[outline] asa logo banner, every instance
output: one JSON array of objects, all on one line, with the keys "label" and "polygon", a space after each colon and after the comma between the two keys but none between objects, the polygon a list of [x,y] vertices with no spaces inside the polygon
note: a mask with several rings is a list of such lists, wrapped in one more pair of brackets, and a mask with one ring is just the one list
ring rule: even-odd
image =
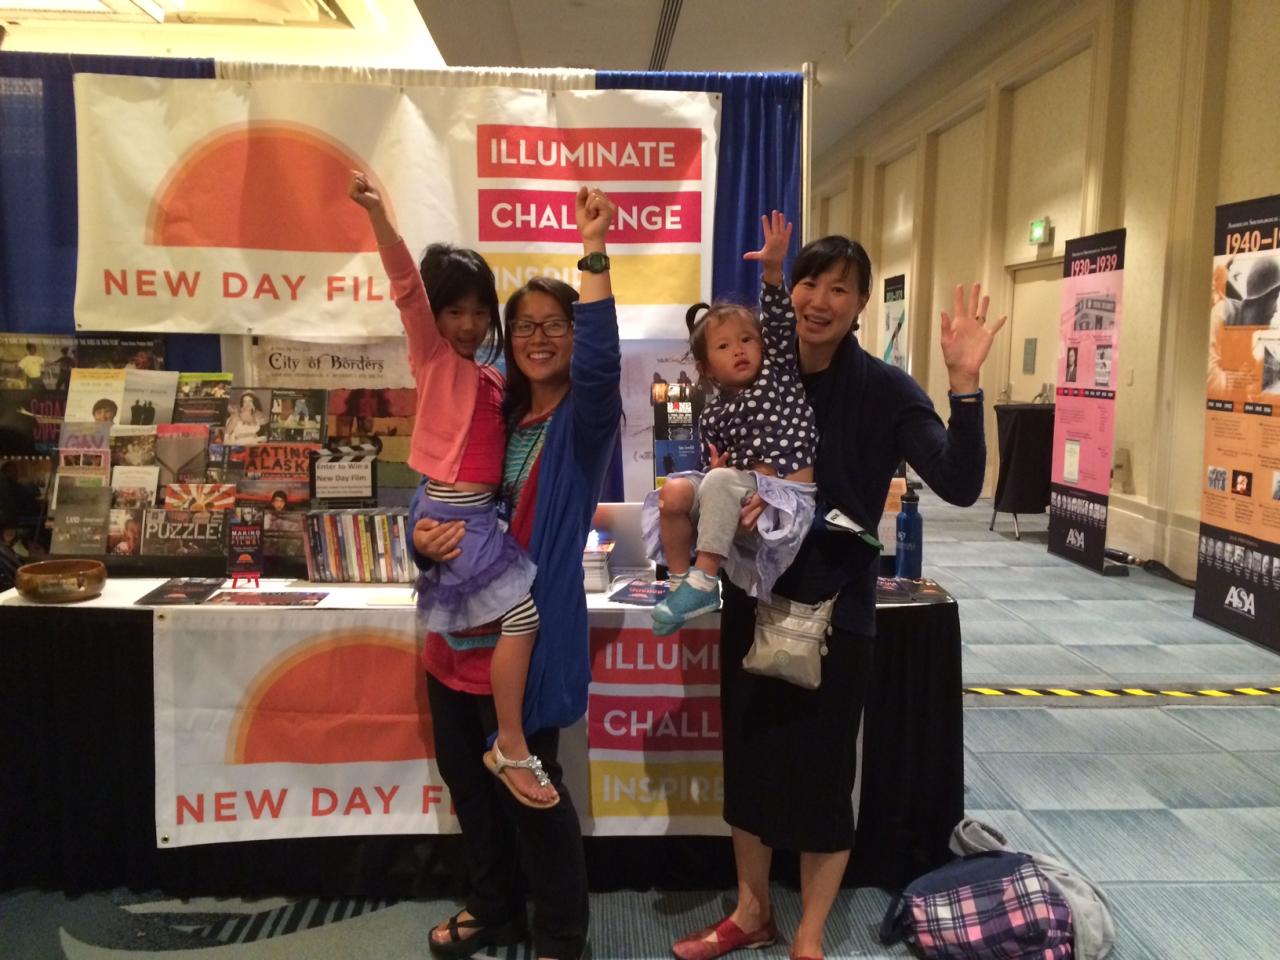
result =
[{"label": "asa logo banner", "polygon": [[539,91],[504,88],[402,88],[376,85],[169,79],[78,74],[75,79],[80,229],[75,321],[78,329],[261,334],[307,340],[400,335],[400,325],[366,214],[345,196],[351,169],[363,169],[383,193],[411,252],[439,240],[476,248],[491,262],[502,299],[534,275],[551,275],[577,286],[580,251],[574,220],[574,194],[583,182],[607,189],[619,207],[609,241],[624,338],[682,337],[684,308],[709,293],[720,105],[714,94],[662,91]]}]

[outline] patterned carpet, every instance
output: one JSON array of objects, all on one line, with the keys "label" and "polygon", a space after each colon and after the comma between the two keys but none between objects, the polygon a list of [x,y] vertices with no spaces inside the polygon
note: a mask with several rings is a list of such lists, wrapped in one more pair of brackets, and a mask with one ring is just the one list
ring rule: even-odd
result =
[{"label": "patterned carpet", "polygon": [[[1277,955],[1275,918],[1280,915],[1280,698],[1200,700],[1185,704],[1137,699],[1076,701],[974,697],[965,712],[967,810],[1004,831],[1018,848],[1055,854],[1100,883],[1110,900],[1119,931],[1114,960],[1253,960]],[[1007,516],[989,533],[990,506],[959,510],[924,497],[926,574],[943,582],[961,601],[965,686],[1280,686],[1280,657],[1191,619],[1191,591],[1138,570],[1128,579],[1105,579],[1046,554],[1043,518],[1022,518],[1023,541],[1016,542]],[[160,953],[183,960],[424,958],[426,930],[457,907],[445,902],[285,901],[172,901],[118,890],[70,899],[56,892],[16,891],[0,895],[0,958],[102,960]],[[591,953],[594,958],[666,958],[671,940],[719,918],[730,907],[726,892],[664,893],[651,891],[592,895]],[[881,890],[843,890],[828,929],[828,958],[906,958],[906,947],[881,948],[874,933],[889,897]],[[797,893],[778,887],[774,899],[784,940],[800,915]],[[785,942],[758,954],[761,960],[787,957]],[[501,952],[503,960],[527,960],[528,947]]]}]

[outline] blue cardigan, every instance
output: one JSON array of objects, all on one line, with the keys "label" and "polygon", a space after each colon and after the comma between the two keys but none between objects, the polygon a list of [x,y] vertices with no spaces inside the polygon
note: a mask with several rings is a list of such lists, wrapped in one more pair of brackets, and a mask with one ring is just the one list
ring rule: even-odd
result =
[{"label": "blue cardigan", "polygon": [[524,706],[525,732],[571,725],[585,714],[591,676],[582,555],[604,479],[613,456],[622,417],[620,345],[615,301],[611,299],[575,305],[575,337],[571,365],[571,389],[554,413],[541,452],[533,531],[529,551],[539,570],[531,591],[541,617],[540,631],[531,654]]},{"label": "blue cardigan", "polygon": [[[621,361],[615,300],[611,299],[574,304],[574,342],[570,370],[571,388],[552,415],[539,457],[537,497],[529,553],[539,569],[531,591],[542,621],[532,650],[524,702],[525,733],[574,724],[586,711],[590,669],[587,616],[582,555],[605,475],[611,463],[623,414],[620,391]],[[411,525],[419,520],[420,487],[410,512]],[[418,556],[419,566],[430,562]]]}]

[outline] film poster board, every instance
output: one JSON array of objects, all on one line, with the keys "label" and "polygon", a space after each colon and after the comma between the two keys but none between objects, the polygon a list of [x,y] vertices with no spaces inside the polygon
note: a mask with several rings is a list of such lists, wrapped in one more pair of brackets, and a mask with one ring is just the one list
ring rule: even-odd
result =
[{"label": "film poster board", "polygon": [[695,384],[682,380],[668,385],[665,401],[653,405],[653,489],[661,488],[668,476],[678,472],[703,469],[702,448],[698,427],[704,400],[702,391]]},{"label": "film poster board", "polygon": [[882,358],[885,362],[902,369],[907,369],[908,360],[907,351],[907,311],[905,274],[884,279],[884,313],[882,325],[882,342],[884,346]]},{"label": "film poster board", "polygon": [[1125,232],[1121,229],[1067,241],[1065,250],[1054,431],[1048,551],[1099,572],[1103,571],[1112,462],[1118,371],[1118,340],[1121,327]]},{"label": "film poster board", "polygon": [[1194,615],[1260,644],[1280,651],[1280,418],[1280,253],[1280,195],[1217,207],[1210,319],[1210,354],[1207,378],[1202,500]]}]

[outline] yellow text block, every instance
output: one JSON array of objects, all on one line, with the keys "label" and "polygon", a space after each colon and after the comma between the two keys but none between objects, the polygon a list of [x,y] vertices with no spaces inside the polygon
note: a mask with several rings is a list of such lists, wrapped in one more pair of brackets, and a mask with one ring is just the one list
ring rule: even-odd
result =
[{"label": "yellow text block", "polygon": [[[701,299],[701,256],[697,254],[611,254],[611,281],[614,294],[620,304],[638,305],[691,304]],[[579,288],[580,274],[576,266],[579,255],[547,253],[484,253],[485,258],[494,270],[500,302],[504,300],[535,276],[549,276]]]},{"label": "yellow text block", "polygon": [[590,774],[593,816],[658,817],[691,816],[721,817],[723,803],[724,785],[722,765],[715,761],[659,762],[635,762],[593,759],[590,763]]}]

